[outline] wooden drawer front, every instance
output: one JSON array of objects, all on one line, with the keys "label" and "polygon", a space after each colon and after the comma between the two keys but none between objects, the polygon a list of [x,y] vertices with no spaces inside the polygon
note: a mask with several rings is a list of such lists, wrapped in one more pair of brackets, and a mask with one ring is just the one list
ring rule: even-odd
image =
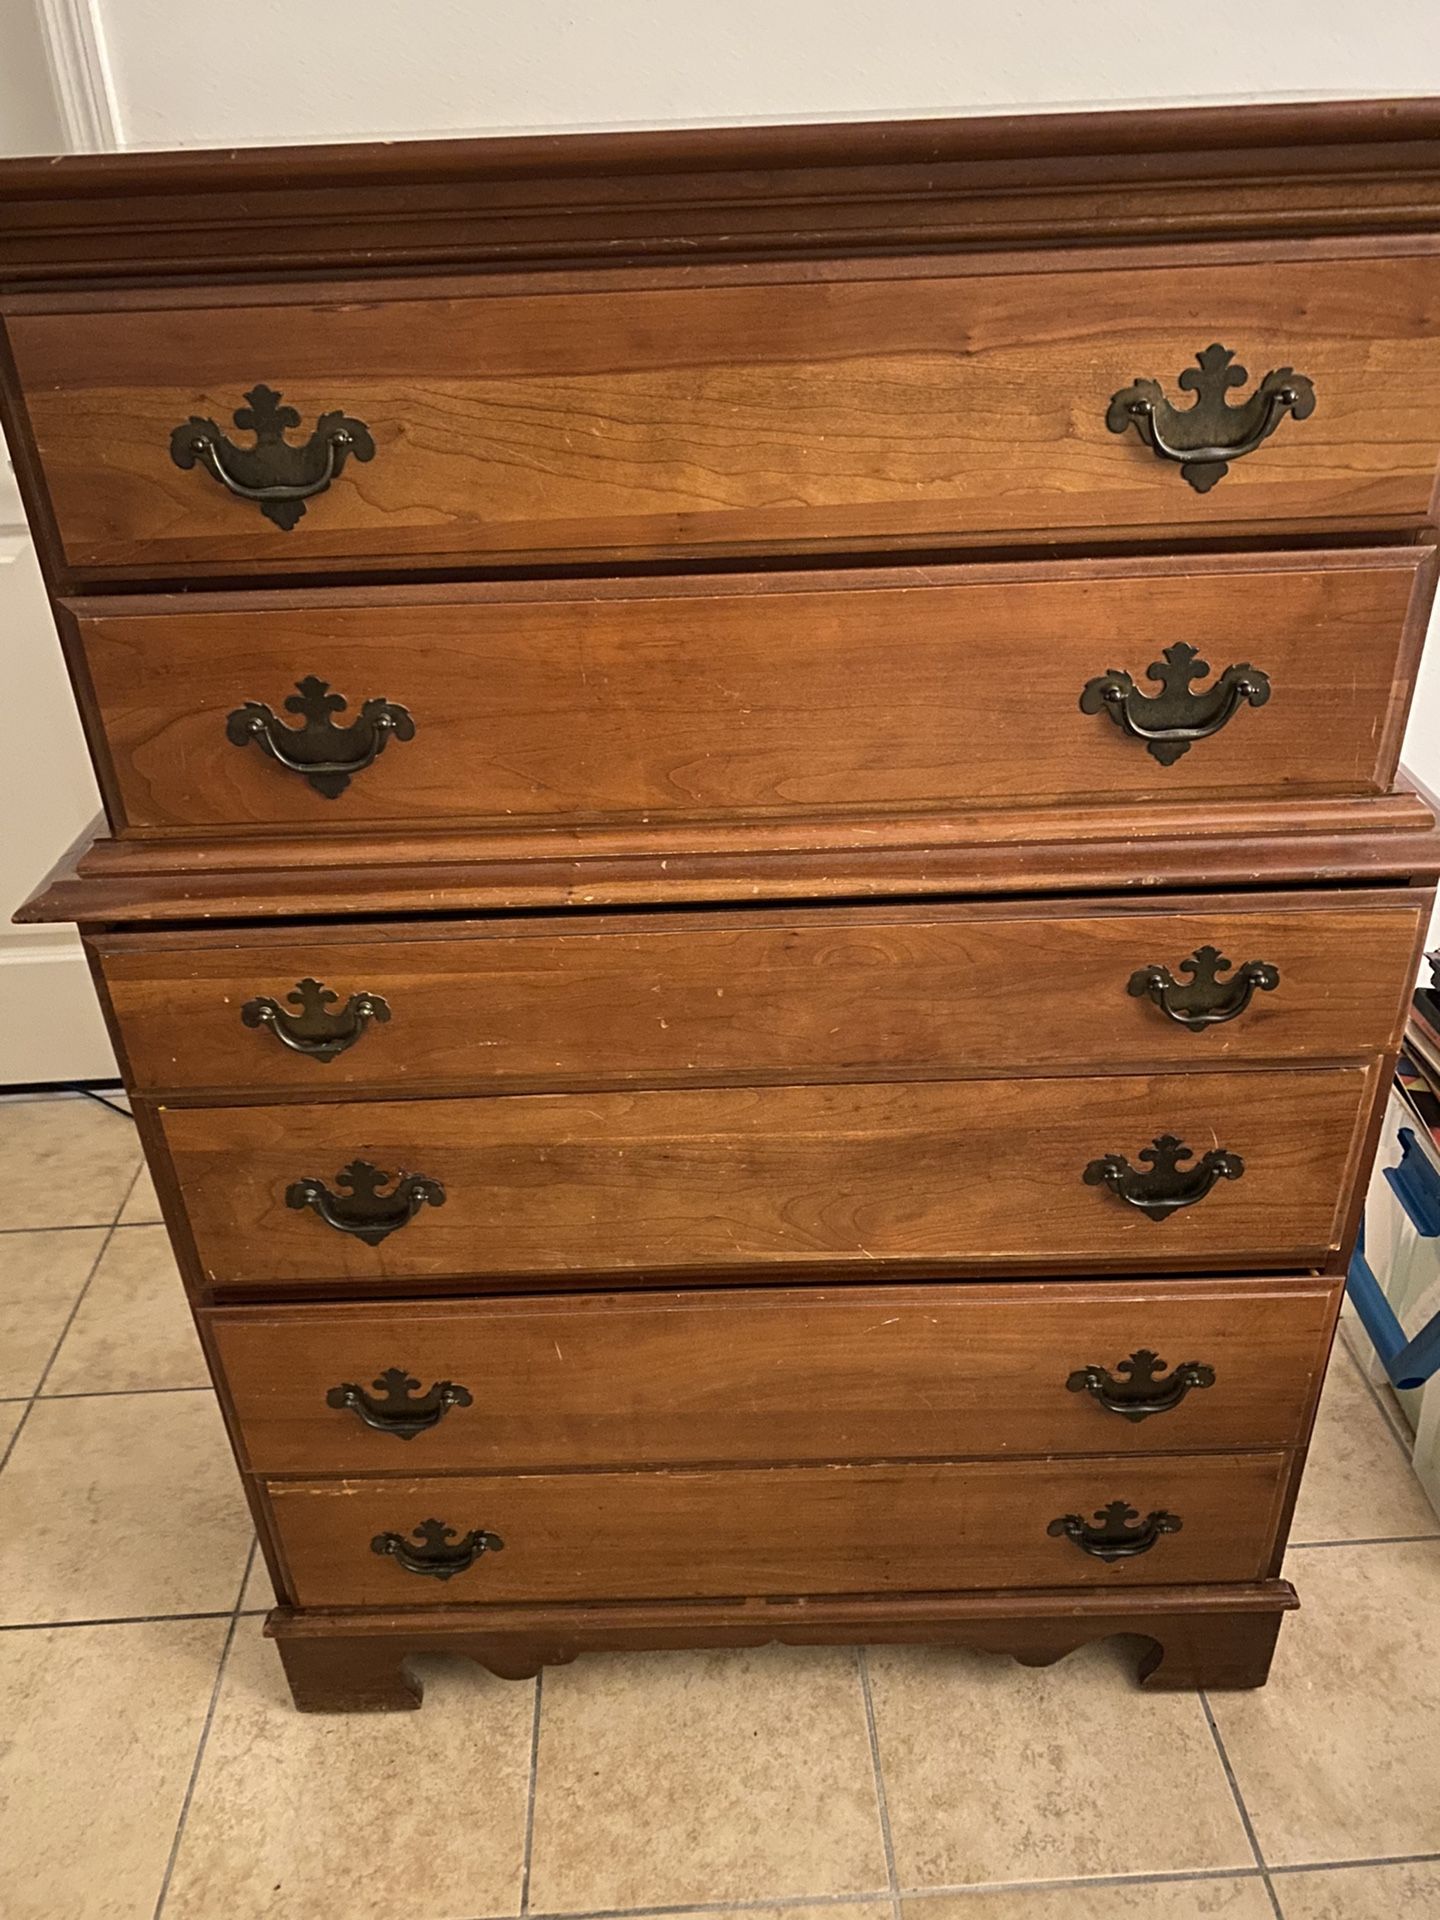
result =
[{"label": "wooden drawer front", "polygon": [[[1285,1453],[1214,1456],[781,1468],[772,1469],[269,1482],[268,1490],[297,1605],[318,1607],[443,1605],[528,1600],[589,1600],[1094,1586],[1254,1580],[1266,1570],[1288,1465]],[[1142,1524],[1157,1512],[1182,1522],[1139,1556],[1106,1563],[1048,1527],[1072,1514],[1092,1525],[1097,1509],[1124,1500]],[[391,1534],[406,1542],[427,1519],[455,1529],[459,1542],[475,1530],[504,1541],[503,1549],[481,1553],[469,1568],[445,1578],[413,1572],[371,1543]]]},{"label": "wooden drawer front", "polygon": [[[1372,1107],[1374,1069],[1339,1068],[1082,1079],[836,1085],[164,1111],[162,1121],[204,1278],[214,1285],[519,1276],[730,1271],[785,1265],[874,1273],[875,1262],[938,1262],[957,1271],[1040,1264],[1147,1271],[1162,1265],[1308,1265],[1334,1248],[1360,1131]],[[1163,1221],[1146,1217],[1083,1174],[1106,1154],[1137,1158],[1164,1134],[1241,1156],[1245,1171]],[[374,1245],[324,1223],[297,1186],[321,1181],[343,1213],[351,1209],[338,1177],[352,1162],[411,1177],[415,1215]],[[443,1205],[423,1203],[414,1180],[440,1183]]]},{"label": "wooden drawer front", "polygon": [[[1297,1445],[1331,1336],[1334,1284],[1253,1279],[1221,1286],[1212,1282],[979,1285],[580,1296],[374,1306],[220,1309],[208,1316],[251,1469],[281,1475],[447,1470],[487,1471],[1054,1453],[1127,1453]],[[1137,1417],[1125,1411],[1123,1362],[1146,1348],[1158,1365],[1131,1371],[1165,1409]],[[1099,1368],[1093,1387],[1069,1387],[1072,1376]]]},{"label": "wooden drawer front", "polygon": [[[1424,908],[1411,893],[1190,900],[1163,909],[1119,902],[1071,910],[928,906],[495,922],[456,927],[414,924],[381,934],[320,927],[294,933],[117,936],[95,943],[135,1086],[152,1092],[292,1089],[319,1096],[338,1088],[613,1086],[724,1079],[856,1078],[1136,1064],[1182,1066],[1369,1056],[1391,1045],[1402,1017]],[[1214,946],[1233,963],[1216,976],[1213,1011],[1238,1007],[1247,963],[1273,968],[1279,984],[1257,987],[1234,1017],[1197,1032],[1178,1022],[1185,961]],[[299,986],[307,978],[337,997],[309,1021]],[[1165,967],[1177,988],[1130,992],[1137,972]],[[327,1054],[310,1056],[284,1044],[280,1031]],[[364,1018],[365,996],[382,1001],[387,1018]]]},{"label": "wooden drawer front", "polygon": [[[347,828],[373,825],[611,823],[664,834],[666,823],[1083,800],[1385,790],[1394,772],[1433,570],[1431,547],[1306,554],[1047,564],[576,586],[447,587],[72,603],[72,649],[82,655],[113,776],[109,798],[120,831],[142,835],[189,827]],[[1102,711],[1081,711],[1084,689],[1114,668],[1132,676],[1136,721],[1154,725],[1142,702],[1160,688],[1146,673],[1174,636],[1193,636],[1212,671],[1199,674],[1196,722],[1216,716],[1207,692],[1228,667],[1259,669],[1270,689],[1262,706],[1241,701],[1217,732],[1161,760]],[[229,721],[259,703],[272,736],[292,759],[299,730],[357,770],[340,791],[317,788]],[[373,699],[403,708],[415,730],[363,765],[372,741],[360,712]],[[350,706],[333,720],[318,706],[312,722],[285,707],[312,675]]]},{"label": "wooden drawer front", "polygon": [[[1035,255],[1035,271],[993,271],[982,261],[815,265],[789,269],[594,274],[532,292],[515,280],[244,290],[172,303],[31,303],[6,323],[66,562],[77,571],[313,568],[344,562],[694,553],[1065,534],[1425,519],[1440,445],[1440,260],[1397,243],[1396,255],[1154,264],[1132,249],[1095,268],[1083,256]],[[1113,397],[1142,377],[1184,407],[1179,378],[1218,335],[1250,376],[1229,398],[1249,399],[1270,369],[1292,368],[1314,383],[1314,415],[1291,419],[1205,492],[1106,417]],[[194,417],[211,420],[236,450],[223,456],[243,484],[253,433],[231,423],[260,381],[300,417],[288,440],[303,447],[327,411],[359,423],[358,452],[288,531],[199,466],[176,467],[171,435]]]}]

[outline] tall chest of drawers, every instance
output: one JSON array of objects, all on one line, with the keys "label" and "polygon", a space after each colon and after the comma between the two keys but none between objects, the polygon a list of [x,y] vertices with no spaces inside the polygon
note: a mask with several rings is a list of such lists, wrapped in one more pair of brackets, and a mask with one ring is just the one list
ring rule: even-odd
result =
[{"label": "tall chest of drawers", "polygon": [[1406,103],[29,161],[0,167],[4,411],[109,816],[25,911],[81,924],[278,1595],[269,1623],[302,1708],[413,1706],[412,1654],[450,1648],[508,1676],[611,1648],[919,1639],[1048,1660],[1101,1635],[1139,1634],[1147,1685],[1258,1685],[1293,1596],[1281,1560],[1387,1079],[1440,864],[1435,815],[1397,760],[1434,584],[1440,413],[1440,104]]}]

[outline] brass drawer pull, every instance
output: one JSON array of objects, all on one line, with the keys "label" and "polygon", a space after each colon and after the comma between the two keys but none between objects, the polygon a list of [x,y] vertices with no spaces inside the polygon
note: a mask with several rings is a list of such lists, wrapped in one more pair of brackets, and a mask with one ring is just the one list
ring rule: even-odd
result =
[{"label": "brass drawer pull", "polygon": [[244,1003],[241,1009],[242,1024],[251,1029],[269,1028],[285,1048],[322,1062],[328,1062],[358,1042],[370,1020],[383,1024],[391,1020],[390,1008],[382,996],[365,991],[352,994],[340,1012],[329,1012],[340,996],[312,978],[305,978],[285,998],[301,1011],[292,1014],[271,996],[259,996]]},{"label": "brass drawer pull", "polygon": [[282,394],[260,383],[244,395],[247,404],[232,415],[236,427],[255,434],[253,447],[237,447],[212,419],[193,415],[171,432],[170,451],[174,465],[187,472],[198,463],[235,497],[258,504],[263,515],[282,530],[291,531],[306,512],[305,501],[326,490],[341,473],[349,456],[366,463],[374,456],[374,440],[366,424],[337,410],[320,415],[308,441],[301,445],[288,444],[283,435],[302,421],[295,408],[281,405]]},{"label": "brass drawer pull", "polygon": [[474,1400],[467,1387],[447,1380],[436,1382],[422,1395],[419,1380],[409,1376],[403,1368],[393,1367],[382,1372],[372,1383],[373,1393],[354,1383],[341,1383],[328,1390],[325,1403],[332,1409],[353,1411],[363,1423],[374,1430],[407,1440],[436,1426],[453,1407],[470,1407]]},{"label": "brass drawer pull", "polygon": [[1174,765],[1196,741],[1218,734],[1245,704],[1259,709],[1271,698],[1269,675],[1247,663],[1227,666],[1205,692],[1192,692],[1190,683],[1211,671],[1194,646],[1182,642],[1165,649],[1162,658],[1148,666],[1146,677],[1163,687],[1157,695],[1140,693],[1128,671],[1112,669],[1088,681],[1079,699],[1080,711],[1089,714],[1104,712],[1123,734],[1144,743],[1152,757],[1164,766]]},{"label": "brass drawer pull", "polygon": [[1237,1180],[1244,1174],[1244,1163],[1240,1156],[1221,1149],[1210,1149],[1193,1167],[1182,1168],[1179,1163],[1193,1158],[1193,1151],[1172,1135],[1160,1136],[1137,1157],[1150,1165],[1147,1170],[1136,1169],[1124,1155],[1110,1153],[1088,1163],[1082,1177],[1086,1185],[1108,1187],[1121,1201],[1158,1221],[1180,1209],[1194,1204],[1206,1196],[1219,1179]]},{"label": "brass drawer pull", "polygon": [[436,1519],[427,1519],[412,1529],[411,1540],[394,1531],[383,1532],[372,1539],[371,1550],[378,1555],[393,1557],[405,1572],[447,1580],[469,1569],[483,1554],[503,1551],[504,1543],[500,1536],[482,1529],[473,1529],[460,1537],[457,1530]]},{"label": "brass drawer pull", "polygon": [[1060,1516],[1048,1523],[1047,1534],[1051,1537],[1069,1539],[1083,1552],[1108,1563],[1134,1558],[1150,1551],[1162,1535],[1177,1533],[1183,1529],[1181,1517],[1162,1510],[1153,1511],[1141,1522],[1137,1511],[1122,1500],[1115,1500],[1095,1511],[1094,1519],[1099,1525],[1090,1525],[1077,1513]]},{"label": "brass drawer pull", "polygon": [[1100,1365],[1088,1365],[1069,1374],[1066,1384],[1071,1393],[1087,1392],[1102,1409],[1136,1423],[1152,1416],[1167,1413],[1178,1407],[1192,1389],[1207,1389],[1215,1384],[1215,1370],[1207,1364],[1190,1361],[1175,1368],[1166,1380],[1159,1378],[1165,1362],[1152,1350],[1140,1349],[1118,1364],[1115,1373],[1126,1377],[1122,1380]]},{"label": "brass drawer pull", "polygon": [[284,700],[285,711],[305,716],[301,727],[289,727],[264,702],[248,701],[227,716],[226,734],[231,744],[243,748],[256,741],[280,766],[303,776],[311,787],[327,798],[338,798],[354,775],[373,764],[393,736],[402,742],[414,739],[415,723],[407,708],[383,698],[365,700],[356,719],[339,727],[331,717],[349,706],[345,697],[329,692],[329,683],[311,675],[297,681],[297,692]]},{"label": "brass drawer pull", "polygon": [[1248,1007],[1255,991],[1272,992],[1280,985],[1280,971],[1270,963],[1252,960],[1243,964],[1228,982],[1218,978],[1234,964],[1215,947],[1208,944],[1180,963],[1179,971],[1192,977],[1182,985],[1165,965],[1154,965],[1134,971],[1128,983],[1128,993],[1135,998],[1148,997],[1168,1019],[1195,1033],[1235,1019]]},{"label": "brass drawer pull", "polygon": [[1254,452],[1273,433],[1287,414],[1301,422],[1314,413],[1316,402],[1312,380],[1286,366],[1267,373],[1249,398],[1233,408],[1225,398],[1228,389],[1245,385],[1247,369],[1233,364],[1235,353],[1216,342],[1196,356],[1197,368],[1188,368],[1177,377],[1180,388],[1197,396],[1191,407],[1178,408],[1166,399],[1157,381],[1141,377],[1111,397],[1106,416],[1107,428],[1118,435],[1133,427],[1158,458],[1179,463],[1182,476],[1195,491],[1205,494],[1225,476],[1229,462]]},{"label": "brass drawer pull", "polygon": [[337,1185],[350,1191],[338,1196],[319,1179],[308,1175],[288,1186],[285,1196],[287,1206],[297,1211],[309,1207],[327,1226],[360,1239],[367,1245],[378,1246],[390,1233],[410,1223],[423,1205],[442,1206],[447,1196],[441,1183],[422,1175],[398,1173],[391,1193],[382,1195],[378,1189],[392,1177],[367,1162],[357,1159],[336,1175]]}]

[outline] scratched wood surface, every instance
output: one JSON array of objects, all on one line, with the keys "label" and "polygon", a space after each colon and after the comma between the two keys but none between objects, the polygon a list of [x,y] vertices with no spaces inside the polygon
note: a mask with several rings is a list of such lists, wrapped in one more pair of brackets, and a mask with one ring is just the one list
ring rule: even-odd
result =
[{"label": "scratched wood surface", "polygon": [[[540,1276],[574,1286],[600,1273],[739,1275],[768,1267],[874,1273],[877,1263],[940,1262],[955,1272],[1035,1266],[1137,1270],[1176,1265],[1308,1265],[1335,1246],[1360,1130],[1370,1118],[1375,1075],[1360,1067],[1051,1079],[695,1089],[458,1100],[168,1109],[158,1115],[204,1278],[209,1284],[383,1286],[448,1276],[470,1281]],[[1178,1133],[1199,1154],[1216,1145],[1243,1157],[1246,1173],[1160,1223],[1081,1179],[1087,1163],[1110,1152],[1135,1157],[1164,1133]],[[335,1190],[337,1172],[355,1159],[441,1181],[447,1196],[372,1248],[284,1201],[290,1183],[314,1175]]]},{"label": "scratched wood surface", "polygon": [[[1121,1454],[1293,1446],[1301,1439],[1324,1362],[1337,1298],[1335,1281],[1248,1278],[1228,1283],[1172,1280],[728,1290],[315,1307],[213,1309],[206,1316],[239,1424],[246,1465],[263,1474],[304,1475],[776,1462],[1065,1453]],[[1190,1360],[1213,1368],[1214,1384],[1137,1423],[1066,1387],[1077,1368],[1115,1369],[1139,1347],[1161,1355],[1161,1380]],[[349,1382],[372,1394],[381,1372],[398,1366],[416,1381],[411,1398],[448,1379],[471,1393],[429,1430],[402,1441],[327,1403],[330,1389]]]},{"label": "scratched wood surface", "polygon": [[[1283,260],[1178,255],[1152,267],[1131,253],[1011,256],[1004,266],[961,258],[783,268],[614,271],[560,287],[542,278],[432,280],[413,296],[371,280],[233,299],[180,291],[151,306],[11,312],[6,329],[64,568],[77,577],[135,568],[189,575],[373,565],[779,551],[1148,533],[1165,537],[1278,524],[1420,525],[1431,507],[1440,437],[1440,258],[1401,240],[1392,253],[1319,242]],[[1181,400],[1176,380],[1220,334],[1253,380],[1290,366],[1312,379],[1319,401],[1312,419],[1291,421],[1203,495],[1136,438],[1107,430],[1109,399],[1142,375]],[[308,424],[330,409],[362,419],[375,440],[373,461],[354,462],[288,533],[198,469],[179,471],[170,458],[170,431],[193,415],[229,422],[257,380],[281,392]]]},{"label": "scratched wood surface", "polygon": [[[82,602],[70,634],[100,740],[112,818],[125,834],[264,826],[343,836],[383,826],[645,824],[658,844],[674,821],[900,813],[975,806],[1384,791],[1394,774],[1433,573],[1434,549],[1420,546],[1327,553],[897,570],[696,581],[213,596]],[[323,795],[252,742],[239,749],[226,735],[229,714],[262,701],[286,730],[302,724],[284,705],[304,676],[318,676],[348,705],[334,723],[344,727],[372,697],[401,703],[414,720],[414,741],[393,742],[337,796]],[[1268,676],[1272,693],[1165,766],[1103,713],[1081,712],[1082,690],[1112,668],[1129,672],[1142,699],[1160,692],[1150,669],[1177,638],[1199,647],[1202,670],[1179,681],[1202,692],[1229,666],[1251,665]]]},{"label": "scratched wood surface", "polygon": [[[1257,1579],[1264,1571],[1289,1460],[1285,1454],[1260,1452],[1196,1457],[1098,1458],[1081,1462],[979,1462],[736,1470],[272,1482],[267,1490],[297,1601],[302,1606],[451,1606],[494,1601],[661,1597],[1149,1585],[1171,1581]],[[447,1582],[413,1575],[371,1547],[388,1530],[403,1535],[431,1516],[464,1532],[480,1527],[499,1535],[505,1546]],[[1175,1514],[1183,1524],[1140,1558],[1109,1565],[1046,1531],[1051,1520],[1075,1512],[1089,1522],[1097,1507],[1123,1498],[1142,1521],[1155,1510]]]},{"label": "scratched wood surface", "polygon": [[[163,1096],[324,1099],[449,1087],[507,1091],[767,1080],[944,1077],[950,1074],[1194,1066],[1368,1057],[1397,1040],[1427,901],[1414,891],[1336,891],[1144,901],[904,905],[511,920],[117,935],[96,940],[97,965],[121,1032],[132,1086]],[[1185,982],[1184,962],[1208,944],[1229,960],[1222,985],[1250,960],[1274,966],[1280,981],[1223,1024],[1196,1034],[1128,987],[1136,972],[1158,964]],[[292,994],[306,977],[323,983],[338,1014],[357,993],[379,994],[390,1018],[368,1023],[347,1050],[323,1062],[287,1048],[269,1027],[245,1025],[241,1010],[262,995],[293,1016]]]}]

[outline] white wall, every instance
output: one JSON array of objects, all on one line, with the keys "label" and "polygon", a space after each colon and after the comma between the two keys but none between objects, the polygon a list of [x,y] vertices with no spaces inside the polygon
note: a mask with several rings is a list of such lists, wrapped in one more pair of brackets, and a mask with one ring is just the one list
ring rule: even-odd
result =
[{"label": "white wall", "polygon": [[1191,0],[610,0],[208,0],[90,0],[105,25],[119,138],[134,145],[246,142],[449,131],[490,131],[931,114],[1090,105],[1440,92],[1440,4],[1435,0],[1254,0],[1242,8],[1200,8]]},{"label": "white wall", "polygon": [[[0,439],[0,683],[4,688],[6,714],[0,764],[0,1086],[31,1081],[111,1078],[116,1068],[77,936],[67,927],[15,928],[9,917],[100,809],[99,798],[4,443]],[[64,141],[37,21],[23,0],[0,0],[0,153],[54,149]]]}]

